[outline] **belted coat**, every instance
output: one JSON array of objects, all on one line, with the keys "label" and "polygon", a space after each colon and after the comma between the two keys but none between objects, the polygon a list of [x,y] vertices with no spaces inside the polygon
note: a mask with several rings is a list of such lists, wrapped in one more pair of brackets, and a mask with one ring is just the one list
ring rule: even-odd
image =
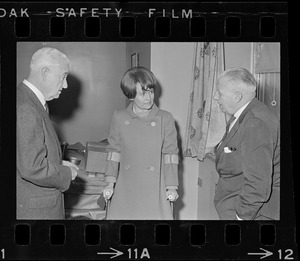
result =
[{"label": "belted coat", "polygon": [[145,118],[141,118],[135,115],[132,109],[133,102],[124,110],[115,112],[111,122],[110,133],[108,138],[109,144],[106,151],[120,153],[120,164],[113,161],[108,161],[106,173],[106,177],[111,176],[116,178],[115,188],[107,215],[107,219],[146,219],[150,220],[165,219],[173,219],[171,208],[166,196],[166,186],[178,186],[178,162],[164,162],[164,155],[178,155],[177,134],[173,117],[168,111],[161,110],[154,104],[149,115]]}]

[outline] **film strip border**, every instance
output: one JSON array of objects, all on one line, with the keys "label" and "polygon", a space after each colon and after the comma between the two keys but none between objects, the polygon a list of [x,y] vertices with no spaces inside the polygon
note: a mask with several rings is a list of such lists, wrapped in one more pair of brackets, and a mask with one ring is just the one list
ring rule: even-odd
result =
[{"label": "film strip border", "polygon": [[128,3],[124,4],[118,3],[89,4],[77,3],[63,3],[59,4],[47,3],[47,5],[30,3],[26,4],[6,4],[4,7],[0,6],[0,17],[4,27],[9,26],[12,30],[7,34],[14,39],[21,41],[33,39],[37,40],[70,41],[74,40],[95,41],[143,41],[147,40],[164,41],[206,41],[222,39],[222,41],[252,41],[256,39],[267,41],[276,41],[287,38],[287,5],[276,3],[261,4],[239,3],[234,4],[218,3],[189,3],[185,4],[176,2],[171,4],[155,3]]},{"label": "film strip border", "polygon": [[[293,209],[292,203],[283,196],[282,209],[291,211],[282,216],[281,221],[273,222],[177,221],[173,222],[155,221],[126,221],[122,222],[106,221],[16,221],[14,210],[10,210],[15,204],[14,200],[6,202],[4,209],[9,210],[1,219],[0,229],[1,233],[0,259],[36,259],[40,258],[55,259],[165,259],[284,259],[298,259],[296,237],[295,220],[288,215]],[[203,3],[174,3],[170,4],[156,3],[127,3],[123,5],[119,3],[49,3],[45,4],[23,3],[2,3],[0,7],[1,38],[2,61],[8,61],[8,56],[15,57],[15,42],[20,41],[181,41],[237,41],[279,41],[285,48],[288,40],[287,23],[287,5],[280,3],[258,3],[254,4],[244,3]],[[283,191],[288,192],[291,179],[289,175],[282,183]],[[7,186],[15,189],[15,179],[7,179]],[[283,49],[282,62],[287,64],[287,51]],[[281,81],[287,82],[286,68]],[[8,172],[14,173],[16,167],[8,167]],[[1,198],[8,198],[5,189]]]},{"label": "film strip border", "polygon": [[[158,39],[166,38],[170,38],[173,31],[177,29],[175,24],[175,29],[171,25],[173,24],[171,18],[167,17],[160,17],[162,16],[154,18],[154,27],[152,31],[153,35]],[[224,36],[229,39],[239,38],[243,36],[242,31],[242,17],[232,15],[224,18]],[[97,17],[84,17],[83,35],[86,39],[93,38],[101,38],[101,34],[106,30],[101,27],[101,18]],[[258,30],[259,35],[261,38],[270,39],[274,38],[277,33],[275,16],[265,16],[259,17]],[[135,18],[131,16],[124,16],[119,19],[119,36],[124,39],[133,38],[137,36],[136,32],[139,26]],[[49,20],[49,36],[54,39],[65,38],[67,34],[66,30],[68,19],[64,17],[51,17]],[[195,18],[190,18],[188,31],[191,38],[202,38],[207,35],[206,28],[207,21],[205,17],[193,17]],[[28,17],[16,17],[15,22],[15,36],[21,40],[22,39],[30,37],[31,33],[31,19]]]},{"label": "film strip border", "polygon": [[[146,221],[132,222],[128,221],[120,222],[59,222],[45,222],[20,222],[15,225],[10,232],[14,235],[14,246],[10,248],[8,252],[2,247],[2,259],[5,259],[5,253],[10,257],[31,258],[35,259],[43,257],[50,259],[66,257],[70,259],[99,259],[119,257],[123,259],[158,259],[163,260],[173,258],[182,260],[195,259],[260,259],[269,257],[273,260],[290,259],[297,257],[297,251],[290,243],[294,239],[295,233],[287,233],[286,228],[277,226],[271,222],[253,222],[243,225],[233,222],[221,222],[217,225],[213,222],[180,222]],[[285,237],[285,240],[277,240]]]}]

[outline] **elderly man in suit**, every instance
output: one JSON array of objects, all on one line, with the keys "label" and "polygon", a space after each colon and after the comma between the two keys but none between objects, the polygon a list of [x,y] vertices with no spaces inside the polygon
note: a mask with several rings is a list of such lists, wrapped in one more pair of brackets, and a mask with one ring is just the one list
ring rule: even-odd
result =
[{"label": "elderly man in suit", "polygon": [[29,76],[17,88],[17,169],[16,173],[17,181],[17,219],[65,219],[63,192],[69,188],[71,180],[75,178],[77,174],[78,167],[70,162],[62,161],[62,154],[59,140],[49,117],[47,109],[47,101],[58,98],[63,88],[68,88],[66,79],[69,69],[69,62],[67,57],[57,49],[45,47],[35,52],[31,59]]},{"label": "elderly man in suit", "polygon": [[221,220],[278,220],[280,199],[279,195],[280,189],[280,127],[278,119],[272,113],[267,106],[255,98],[256,88],[256,83],[255,79],[251,73],[245,69],[241,68],[235,68],[224,71],[219,77],[217,83],[217,90],[214,98],[219,104],[220,108],[227,116],[231,117],[228,123],[228,131],[215,149],[216,161],[216,168],[219,174],[219,178],[214,199],[216,209]]}]

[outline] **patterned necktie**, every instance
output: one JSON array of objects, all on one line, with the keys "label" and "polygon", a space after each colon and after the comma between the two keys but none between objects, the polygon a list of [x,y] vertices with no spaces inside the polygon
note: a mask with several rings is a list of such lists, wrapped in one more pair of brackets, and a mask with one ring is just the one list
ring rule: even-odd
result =
[{"label": "patterned necktie", "polygon": [[219,145],[223,142],[229,131],[230,126],[232,122],[236,119],[235,116],[232,116],[229,121],[228,121],[226,125],[226,129],[225,133],[223,137],[219,143]]}]

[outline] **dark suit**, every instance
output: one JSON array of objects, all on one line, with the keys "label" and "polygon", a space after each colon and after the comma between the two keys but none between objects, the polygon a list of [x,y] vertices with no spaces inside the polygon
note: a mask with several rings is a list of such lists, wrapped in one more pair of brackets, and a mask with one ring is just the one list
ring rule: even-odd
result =
[{"label": "dark suit", "polygon": [[248,105],[242,113],[222,143],[215,149],[216,157],[216,168],[220,176],[216,189],[215,200],[216,209],[219,215],[220,219],[231,220],[237,219],[236,214],[244,220],[263,219],[279,219],[280,187],[280,133],[279,122],[266,105],[254,98]]},{"label": "dark suit", "polygon": [[17,181],[17,219],[65,219],[64,208],[63,192],[69,188],[72,176],[70,168],[61,165],[61,149],[59,141],[50,119],[43,106],[33,91],[23,83],[17,87],[17,169],[16,173]]}]

